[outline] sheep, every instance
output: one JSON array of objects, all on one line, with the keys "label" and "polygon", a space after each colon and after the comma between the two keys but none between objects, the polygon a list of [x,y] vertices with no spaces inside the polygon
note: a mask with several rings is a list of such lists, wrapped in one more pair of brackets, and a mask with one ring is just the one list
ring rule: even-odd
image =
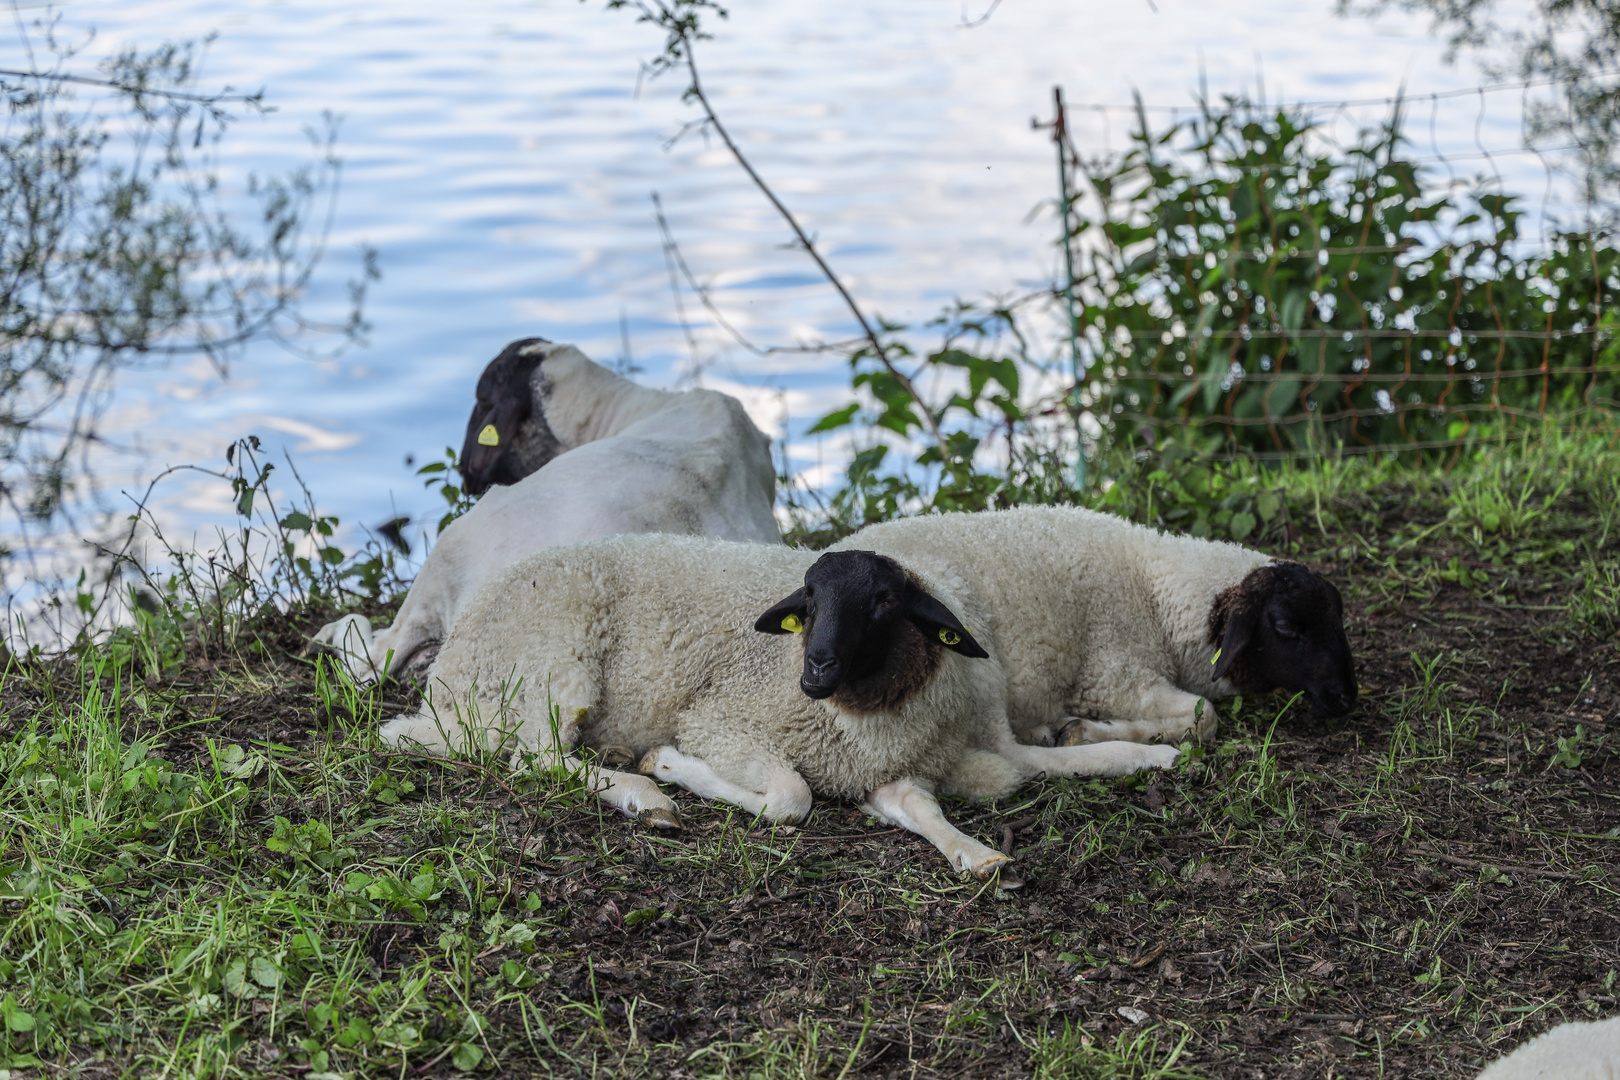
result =
[{"label": "sheep", "polygon": [[966,581],[988,606],[982,636],[994,641],[1007,673],[1009,721],[1019,737],[1036,741],[1179,740],[1212,736],[1218,719],[1210,700],[1279,688],[1303,692],[1318,712],[1335,717],[1351,710],[1358,696],[1353,660],[1343,627],[1343,602],[1337,587],[1307,568],[1229,543],[1168,535],[1106,514],[1074,508],[1030,507],[1003,511],[929,515],[872,525],[832,547],[876,550],[919,570],[944,566]]},{"label": "sheep", "polygon": [[[892,559],[863,552],[816,553],[687,537],[642,535],[618,537],[536,553],[490,581],[467,606],[434,662],[422,710],[387,722],[380,733],[387,744],[417,743],[438,751],[466,746],[566,752],[565,763],[583,769],[606,803],[655,828],[679,828],[675,805],[648,777],[681,784],[698,795],[725,800],[774,822],[797,823],[811,808],[812,795],[860,800],[874,816],[929,838],[956,868],[987,880],[1010,859],[959,832],[944,819],[934,792],[996,798],[1039,773],[1113,775],[1174,764],[1175,748],[1123,742],[1052,748],[1020,745],[1006,723],[1004,668],[968,627],[985,625],[977,602],[942,573],[912,574]],[[601,750],[623,747],[645,776],[584,765],[570,751],[577,742]]]},{"label": "sheep", "polygon": [[1620,1080],[1620,1015],[1602,1021],[1565,1023],[1523,1044],[1510,1054],[1490,1064],[1480,1074],[1478,1080]]},{"label": "sheep", "polygon": [[361,683],[403,671],[419,677],[431,661],[431,646],[450,633],[461,610],[484,582],[525,556],[545,548],[620,533],[662,532],[701,535],[765,544],[780,544],[774,513],[774,475],[769,442],[734,398],[708,389],[673,393],[638,386],[591,361],[577,348],[530,337],[508,345],[482,373],[460,463],[468,491],[488,493],[440,535],[390,627],[374,635],[367,619],[352,614],[320,628],[314,642],[337,651],[348,673]]}]

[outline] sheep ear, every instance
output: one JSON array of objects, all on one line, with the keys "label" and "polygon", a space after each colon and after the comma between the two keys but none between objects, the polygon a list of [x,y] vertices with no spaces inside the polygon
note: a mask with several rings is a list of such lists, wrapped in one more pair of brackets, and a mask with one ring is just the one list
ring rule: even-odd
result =
[{"label": "sheep ear", "polygon": [[808,598],[805,588],[800,588],[773,606],[760,616],[754,625],[756,631],[774,634],[801,633],[808,613]]},{"label": "sheep ear", "polygon": [[988,654],[947,607],[923,589],[913,587],[908,589],[904,609],[907,617],[930,638],[937,640],[953,651],[970,658],[988,658]]},{"label": "sheep ear", "polygon": [[1213,662],[1215,666],[1212,676],[1216,681],[1225,678],[1244,650],[1251,642],[1258,628],[1262,605],[1253,601],[1237,605],[1228,616],[1225,629],[1219,649]]}]

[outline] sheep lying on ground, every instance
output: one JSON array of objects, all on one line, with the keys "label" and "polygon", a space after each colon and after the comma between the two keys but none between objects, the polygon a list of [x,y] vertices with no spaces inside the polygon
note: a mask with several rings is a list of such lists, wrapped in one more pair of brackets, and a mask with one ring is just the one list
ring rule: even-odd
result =
[{"label": "sheep lying on ground", "polygon": [[[1176,749],[1123,742],[1054,748],[1020,745],[1006,724],[1003,666],[967,629],[984,625],[973,596],[951,591],[940,577],[913,574],[891,559],[853,551],[826,554],[669,536],[627,536],[541,552],[495,578],[467,606],[434,663],[422,711],[384,724],[383,739],[434,747],[515,742],[531,750],[623,747],[642,757],[642,771],[776,821],[797,822],[810,810],[812,794],[862,800],[871,813],[931,840],[957,868],[988,878],[1008,859],[948,825],[933,792],[998,797],[1037,773],[1115,775],[1174,763]],[[593,769],[587,774],[606,802],[652,826],[677,827],[674,804],[645,776]]]},{"label": "sheep lying on ground", "polygon": [[1510,1054],[1490,1064],[1480,1075],[1478,1080],[1620,1080],[1620,1015],[1606,1020],[1586,1023],[1565,1023],[1520,1046]]},{"label": "sheep lying on ground", "polygon": [[979,637],[990,640],[1006,671],[1008,715],[1013,731],[1031,741],[1171,740],[1213,734],[1217,715],[1208,700],[1278,688],[1303,692],[1317,711],[1334,716],[1349,712],[1357,697],[1353,659],[1344,633],[1342,597],[1332,584],[1307,568],[1228,543],[1168,535],[1101,513],[1072,508],[1033,507],[988,513],[929,515],[872,525],[834,546],[886,553],[918,572],[949,573],[966,584],[987,606]]},{"label": "sheep lying on ground", "polygon": [[419,674],[431,660],[430,646],[448,635],[463,607],[486,580],[526,556],[546,548],[619,533],[667,532],[771,544],[780,543],[774,516],[774,474],[768,442],[735,399],[707,389],[673,393],[640,387],[598,365],[574,347],[527,338],[509,345],[483,372],[461,459],[467,489],[476,493],[503,482],[445,530],[425,562],[390,628],[374,635],[367,619],[353,614],[322,627],[314,641],[336,649],[358,682],[407,669]]}]

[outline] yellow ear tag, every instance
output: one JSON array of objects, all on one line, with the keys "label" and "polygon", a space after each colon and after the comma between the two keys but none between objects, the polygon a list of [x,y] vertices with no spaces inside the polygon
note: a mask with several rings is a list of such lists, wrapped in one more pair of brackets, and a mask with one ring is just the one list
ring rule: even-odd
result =
[{"label": "yellow ear tag", "polygon": [[1211,666],[1215,666],[1221,658],[1222,650],[1218,647],[1210,662]]},{"label": "yellow ear tag", "polygon": [[477,439],[478,444],[484,446],[498,446],[500,441],[498,432],[494,424],[487,424],[480,432]]},{"label": "yellow ear tag", "polygon": [[803,629],[803,623],[798,615],[790,614],[781,621],[781,627],[787,631],[796,634],[802,633]]},{"label": "yellow ear tag", "polygon": [[957,644],[961,641],[960,635],[948,629],[941,629],[939,632],[939,640],[948,646],[953,646]]}]

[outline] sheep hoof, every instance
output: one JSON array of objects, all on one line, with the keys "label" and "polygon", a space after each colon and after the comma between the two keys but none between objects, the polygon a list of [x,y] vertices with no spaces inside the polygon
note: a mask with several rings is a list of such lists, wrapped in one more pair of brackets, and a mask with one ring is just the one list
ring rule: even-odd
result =
[{"label": "sheep hoof", "polygon": [[1018,880],[1018,885],[1008,886],[1003,883],[1002,888],[1015,888],[1022,884],[1011,872],[1012,858],[1005,856],[999,856],[972,868],[972,874],[978,881],[988,881],[999,877],[1003,880]]},{"label": "sheep hoof", "polygon": [[661,747],[648,751],[640,760],[637,766],[637,771],[644,775],[656,777]]},{"label": "sheep hoof", "polygon": [[1002,870],[997,877],[997,888],[1003,891],[1013,891],[1023,887],[1024,881],[1021,876],[1008,870]]},{"label": "sheep hoof", "polygon": [[637,817],[639,823],[643,826],[662,832],[676,832],[681,830],[682,826],[678,817],[674,810],[660,807],[650,807],[640,811]]},{"label": "sheep hoof", "polygon": [[622,746],[615,745],[602,748],[598,756],[599,768],[615,770],[622,770],[636,760],[635,756],[630,749]]},{"label": "sheep hoof", "polygon": [[1088,737],[1089,730],[1086,722],[1080,718],[1068,718],[1066,722],[1056,730],[1052,745],[1059,746],[1071,746],[1084,745],[1095,740]]}]

